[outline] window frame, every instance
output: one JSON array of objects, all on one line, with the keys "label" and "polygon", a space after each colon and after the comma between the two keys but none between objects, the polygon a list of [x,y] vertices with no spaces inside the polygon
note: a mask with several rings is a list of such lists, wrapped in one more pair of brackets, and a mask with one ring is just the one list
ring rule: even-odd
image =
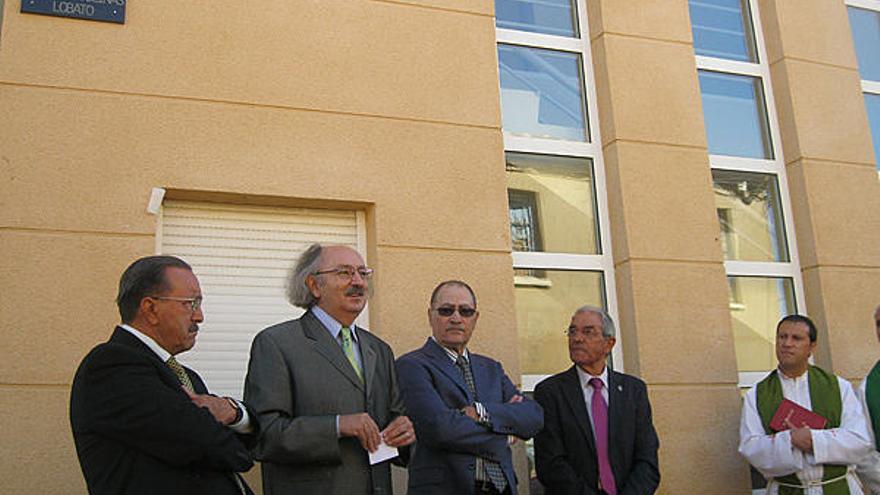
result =
[{"label": "window frame", "polygon": [[[724,260],[725,276],[739,276],[788,278],[792,280],[797,313],[807,314],[799,255],[791,206],[791,199],[782,147],[780,130],[762,25],[761,13],[756,0],[748,0],[745,4],[750,10],[757,62],[745,62],[705,56],[695,55],[697,71],[706,70],[736,75],[744,75],[758,78],[762,87],[770,141],[773,159],[761,159],[709,154],[709,165],[712,170],[723,170],[769,174],[776,176],[783,221],[784,236],[789,254],[789,262]],[[740,388],[750,388],[765,376],[766,372],[738,372],[738,384]]]},{"label": "window frame", "polygon": [[[606,309],[620,327],[611,243],[605,167],[599,126],[595,77],[589,32],[588,14],[585,0],[575,0],[573,4],[579,36],[572,38],[496,27],[496,43],[566,52],[576,54],[581,58],[587,129],[587,141],[571,141],[513,135],[503,131],[504,151],[534,154],[557,155],[591,159],[592,163],[593,184],[596,204],[598,237],[598,254],[582,254],[543,252],[511,252],[513,269],[582,271],[599,272],[602,276]],[[616,371],[624,371],[621,336],[618,329],[617,342],[612,351],[611,357]],[[532,392],[536,384],[551,375],[521,375],[523,391]]]},{"label": "window frame", "polygon": [[[844,4],[846,8],[853,7],[877,12],[880,16],[880,0],[845,0]],[[870,94],[880,97],[880,81],[876,81],[861,79],[861,88],[864,99],[864,94]],[[877,169],[878,179],[880,179],[880,156],[875,156],[875,165]],[[880,149],[880,144],[876,143],[872,143],[875,149]],[[852,26],[850,26],[850,35],[852,39]],[[870,130],[871,122],[868,122],[870,134]],[[853,45],[855,48],[855,41],[853,38]],[[867,102],[865,102],[866,108],[867,111]],[[859,72],[860,78],[862,73]]]}]

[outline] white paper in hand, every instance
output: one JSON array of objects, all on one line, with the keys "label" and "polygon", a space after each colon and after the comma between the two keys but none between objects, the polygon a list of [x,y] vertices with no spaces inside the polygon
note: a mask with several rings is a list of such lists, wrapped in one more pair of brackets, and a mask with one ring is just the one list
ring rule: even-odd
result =
[{"label": "white paper in hand", "polygon": [[370,466],[398,456],[398,448],[388,446],[383,439],[375,452],[369,453]]}]

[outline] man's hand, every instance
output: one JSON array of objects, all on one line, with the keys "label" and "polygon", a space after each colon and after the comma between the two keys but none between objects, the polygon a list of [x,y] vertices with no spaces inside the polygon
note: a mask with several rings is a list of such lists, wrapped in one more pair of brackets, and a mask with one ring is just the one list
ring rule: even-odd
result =
[{"label": "man's hand", "polygon": [[805,424],[798,428],[791,428],[791,442],[794,447],[806,453],[812,453],[813,449],[811,431]]},{"label": "man's hand", "polygon": [[378,427],[371,417],[366,413],[356,413],[358,414],[342,415],[339,416],[339,434],[343,437],[357,437],[363,448],[369,452],[375,452],[380,442],[380,433]]},{"label": "man's hand", "polygon": [[226,398],[203,394],[195,394],[186,388],[181,386],[192,402],[194,404],[199,407],[206,408],[218,422],[224,425],[229,425],[236,419],[237,413],[235,409]]},{"label": "man's hand", "polygon": [[464,407],[460,410],[462,413],[475,421],[479,422],[480,418],[475,406],[471,405]]},{"label": "man's hand", "polygon": [[407,416],[398,416],[381,432],[381,436],[386,444],[391,447],[402,447],[412,444],[416,439],[415,433],[411,422]]}]

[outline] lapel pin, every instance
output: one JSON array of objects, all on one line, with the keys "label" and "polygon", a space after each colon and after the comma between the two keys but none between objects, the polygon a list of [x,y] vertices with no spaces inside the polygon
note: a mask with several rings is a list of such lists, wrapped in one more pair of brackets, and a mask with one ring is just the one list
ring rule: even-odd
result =
[{"label": "lapel pin", "polygon": [[623,390],[623,389],[622,385],[618,385],[617,387],[618,391],[622,392]]}]

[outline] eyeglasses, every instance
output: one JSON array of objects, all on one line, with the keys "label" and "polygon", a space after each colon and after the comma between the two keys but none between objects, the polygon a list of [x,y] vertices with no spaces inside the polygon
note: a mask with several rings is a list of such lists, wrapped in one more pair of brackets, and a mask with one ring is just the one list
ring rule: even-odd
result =
[{"label": "eyeglasses", "polygon": [[469,318],[475,315],[476,309],[471,307],[463,306],[442,306],[433,310],[440,314],[438,315],[445,317],[449,317],[453,315],[457,310],[460,315],[465,318]]},{"label": "eyeglasses", "polygon": [[602,329],[595,327],[588,327],[580,328],[573,326],[565,330],[564,334],[569,337],[573,337],[580,334],[587,338],[592,338],[598,336],[603,336]]},{"label": "eyeglasses", "polygon": [[203,299],[201,296],[192,298],[188,298],[167,296],[148,296],[154,299],[163,300],[177,301],[186,303],[190,306],[192,311],[194,312],[198,311],[201,307]]},{"label": "eyeglasses", "polygon": [[335,268],[313,272],[314,276],[333,273],[343,281],[348,281],[352,280],[356,272],[362,279],[367,280],[373,275],[374,271],[372,268],[364,267],[340,266]]}]

